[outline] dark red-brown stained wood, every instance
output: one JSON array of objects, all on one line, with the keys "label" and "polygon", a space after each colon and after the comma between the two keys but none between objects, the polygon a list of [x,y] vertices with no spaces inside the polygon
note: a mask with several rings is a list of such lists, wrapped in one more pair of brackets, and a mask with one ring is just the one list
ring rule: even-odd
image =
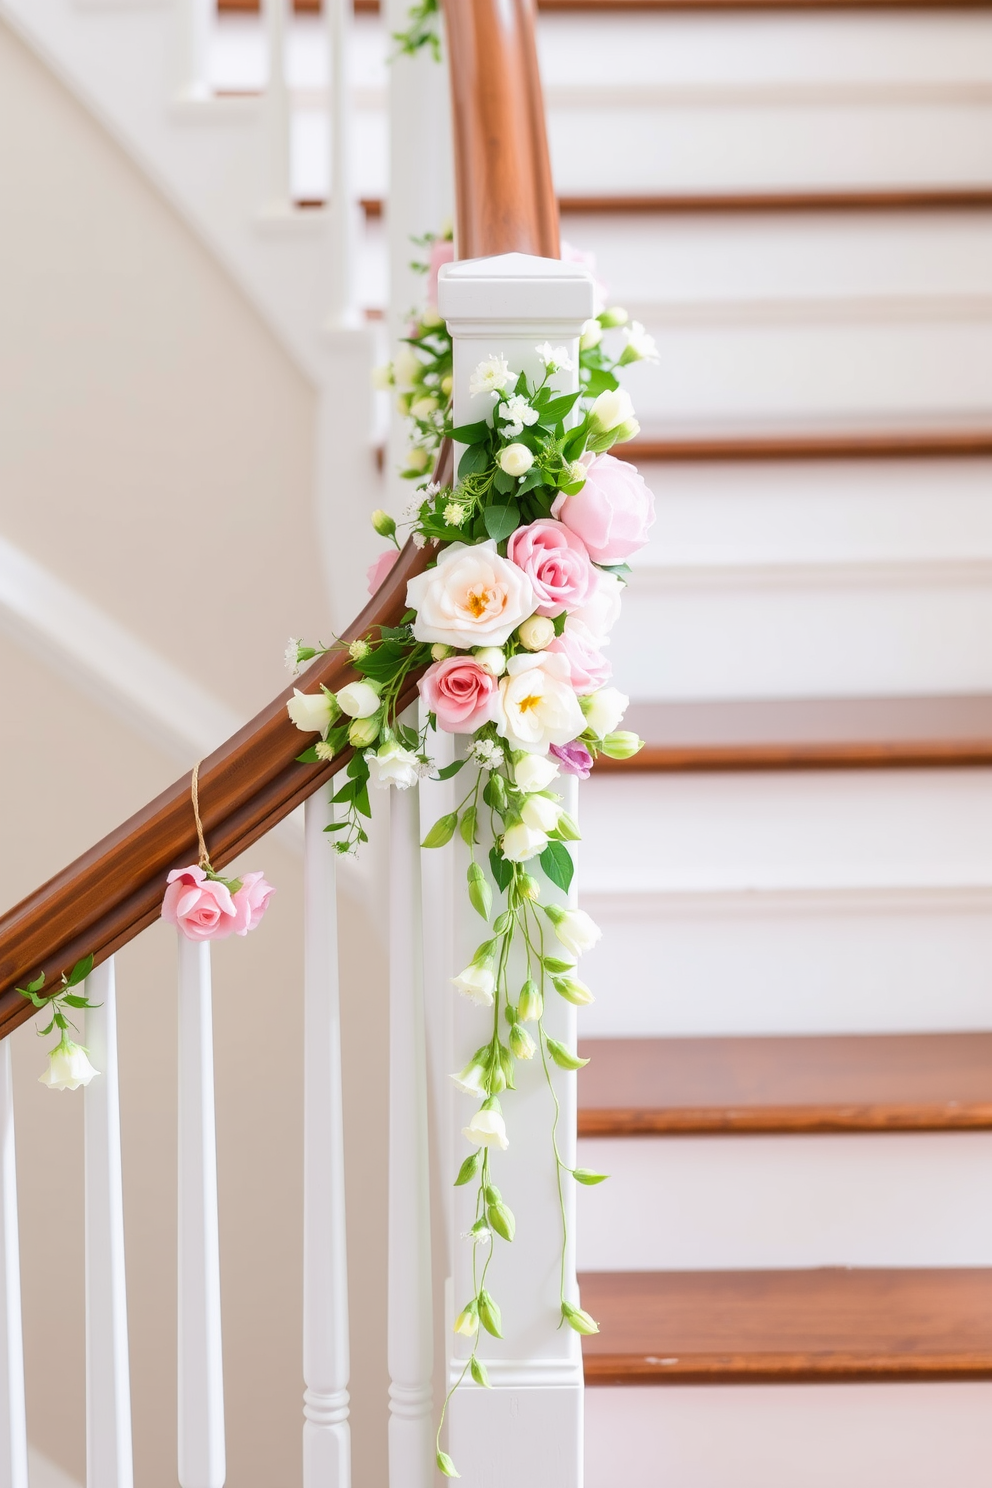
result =
[{"label": "dark red-brown stained wood", "polygon": [[579,1053],[592,1061],[579,1075],[579,1135],[606,1136],[992,1129],[992,1032],[894,1035],[604,1039],[582,1041]]},{"label": "dark red-brown stained wood", "polygon": [[582,1306],[599,1321],[600,1334],[582,1339],[585,1375],[588,1385],[631,1385],[953,1380],[992,1379],[992,1270],[972,1268],[891,1270],[826,1268],[815,1270],[626,1273],[586,1273],[580,1277]]},{"label": "dark red-brown stained wood", "polygon": [[[860,190],[839,190],[724,193],[673,193],[669,194],[560,196],[557,203],[562,215],[664,215],[833,212],[948,211],[992,210],[992,187],[921,187],[911,188]],[[382,198],[363,198],[359,203],[367,219],[380,219],[386,206]],[[298,199],[298,207],[323,207],[323,199]]]}]

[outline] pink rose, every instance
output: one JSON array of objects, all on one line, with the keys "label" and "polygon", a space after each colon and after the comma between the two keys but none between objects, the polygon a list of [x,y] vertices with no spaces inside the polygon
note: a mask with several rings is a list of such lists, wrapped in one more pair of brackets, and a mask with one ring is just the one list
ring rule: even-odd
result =
[{"label": "pink rose", "polygon": [[596,587],[597,577],[583,540],[562,523],[549,519],[541,519],[514,531],[508,542],[507,557],[527,574],[538,602],[537,614],[552,618],[583,604]]},{"label": "pink rose", "polygon": [[199,941],[225,938],[240,928],[241,923],[246,920],[244,909],[239,911],[227,886],[220,881],[208,879],[204,869],[194,866],[169,872],[162,910],[162,918],[178,927],[188,939]]},{"label": "pink rose", "polygon": [[433,664],[424,674],[419,683],[420,693],[428,709],[435,714],[440,728],[449,733],[472,733],[485,723],[496,720],[499,695],[497,679],[470,657],[454,655]]},{"label": "pink rose", "polygon": [[439,269],[444,265],[454,261],[454,244],[452,240],[436,239],[432,245],[430,254],[426,290],[427,303],[433,309],[437,309],[438,297],[438,279]]},{"label": "pink rose", "polygon": [[275,891],[274,887],[267,883],[262,872],[253,872],[242,875],[242,886],[233,896],[233,904],[238,914],[239,924],[235,931],[242,936],[257,927],[264,915],[270,898]]},{"label": "pink rose", "polygon": [[621,562],[646,543],[648,531],[655,519],[653,494],[635,467],[608,454],[588,455],[581,457],[587,469],[586,483],[573,497],[560,493],[552,506],[552,514],[582,539],[594,563],[609,565]]},{"label": "pink rose", "polygon": [[380,554],[367,570],[368,590],[369,594],[375,594],[393,567],[399,555],[399,550],[390,547]]},{"label": "pink rose", "polygon": [[547,649],[564,655],[569,663],[571,683],[576,693],[580,695],[596,691],[608,682],[612,674],[612,668],[597,646],[596,639],[585,625],[569,616],[563,634],[552,642]]}]

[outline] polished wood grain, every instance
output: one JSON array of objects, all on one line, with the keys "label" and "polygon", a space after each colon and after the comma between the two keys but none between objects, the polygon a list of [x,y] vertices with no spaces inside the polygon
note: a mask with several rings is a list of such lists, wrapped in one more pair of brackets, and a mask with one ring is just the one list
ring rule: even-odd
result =
[{"label": "polished wood grain", "polygon": [[[860,212],[992,210],[992,187],[921,187],[915,188],[724,193],[683,193],[656,195],[617,195],[559,196],[558,207],[561,215],[664,215],[832,212]],[[360,205],[367,219],[378,220],[384,215],[385,204],[382,198],[361,198]],[[297,206],[317,209],[325,204],[320,198],[298,200]]]},{"label": "polished wood grain", "polygon": [[585,1377],[588,1385],[632,1385],[953,1380],[992,1379],[992,1270],[979,1268],[894,1270],[825,1268],[816,1270],[628,1273],[587,1273],[580,1276],[582,1306],[599,1321],[600,1334],[583,1339]]},{"label": "polished wood grain", "polygon": [[992,1032],[895,1035],[598,1039],[582,1041],[579,1053],[592,1061],[579,1075],[579,1135],[620,1137],[667,1134],[855,1132],[992,1129]]},{"label": "polished wood grain", "polygon": [[948,429],[845,430],[791,434],[716,434],[709,436],[646,436],[614,449],[615,454],[634,463],[710,463],[768,461],[851,460],[987,457],[992,455],[992,427],[974,426]]}]

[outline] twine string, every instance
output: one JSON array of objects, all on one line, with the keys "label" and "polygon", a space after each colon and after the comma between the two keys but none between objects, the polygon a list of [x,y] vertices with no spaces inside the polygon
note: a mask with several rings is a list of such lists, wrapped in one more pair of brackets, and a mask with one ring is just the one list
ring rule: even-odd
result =
[{"label": "twine string", "polygon": [[199,806],[198,778],[199,768],[202,760],[198,760],[192,769],[191,795],[199,848],[198,866],[202,869],[209,869],[211,865],[205,841],[203,827],[200,815]]}]

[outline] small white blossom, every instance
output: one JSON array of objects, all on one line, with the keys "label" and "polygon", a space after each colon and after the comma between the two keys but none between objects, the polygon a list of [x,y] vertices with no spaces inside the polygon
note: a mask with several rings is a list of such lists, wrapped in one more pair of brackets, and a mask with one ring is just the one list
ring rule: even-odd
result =
[{"label": "small white blossom", "polygon": [[659,356],[655,340],[639,321],[634,321],[622,331],[626,344],[619,360],[621,366],[634,361],[643,360],[657,361]]},{"label": "small white blossom", "polygon": [[414,532],[412,535],[412,540],[415,547],[422,550],[426,545],[427,538],[420,532]]},{"label": "small white blossom", "polygon": [[431,499],[439,493],[442,488],[440,482],[431,479],[422,489],[424,499]]},{"label": "small white blossom", "polygon": [[462,1234],[462,1239],[477,1245],[487,1245],[491,1242],[492,1234],[488,1227],[482,1227],[478,1229],[473,1228]]},{"label": "small white blossom", "polygon": [[498,768],[505,762],[505,751],[493,741],[486,739],[475,741],[468,751],[470,757],[491,771]]},{"label": "small white blossom", "polygon": [[369,655],[370,647],[366,641],[359,639],[350,644],[348,649],[350,658],[354,661],[360,661]]},{"label": "small white blossom", "polygon": [[568,354],[567,349],[563,346],[552,348],[548,341],[537,347],[537,354],[549,372],[558,370],[565,371],[572,371],[575,365]]},{"label": "small white blossom", "polygon": [[284,654],[284,658],[286,666],[292,676],[298,675],[301,669],[298,658],[298,652],[301,642],[296,638],[291,637],[286,647]]},{"label": "small white blossom", "polygon": [[466,515],[466,507],[460,503],[456,502],[449,502],[444,509],[444,519],[447,524],[454,527],[459,527],[464,520]]},{"label": "small white blossom", "polygon": [[471,397],[486,393],[496,396],[515,380],[515,375],[502,355],[493,354],[478,364],[469,381],[469,390]]},{"label": "small white blossom", "polygon": [[329,762],[335,758],[335,749],[328,743],[324,741],[318,741],[314,747],[315,756],[320,760]]},{"label": "small white blossom", "polygon": [[500,419],[508,426],[503,430],[504,435],[510,438],[517,438],[523,431],[524,426],[530,426],[537,422],[539,415],[523,395],[514,395],[505,402],[499,414]]},{"label": "small white blossom", "polygon": [[403,512],[404,517],[409,519],[418,517],[424,504],[424,497],[419,493],[408,501]]}]

